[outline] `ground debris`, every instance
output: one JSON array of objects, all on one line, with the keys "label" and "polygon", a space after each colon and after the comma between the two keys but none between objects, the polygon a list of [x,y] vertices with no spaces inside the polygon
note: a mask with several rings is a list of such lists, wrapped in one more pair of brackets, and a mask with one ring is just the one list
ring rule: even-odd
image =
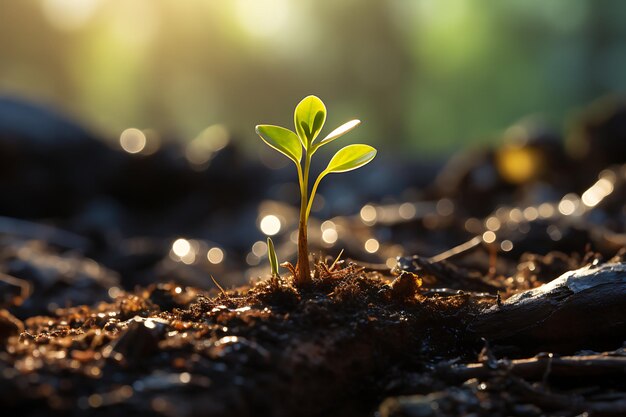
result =
[{"label": "ground debris", "polygon": [[[265,281],[213,297],[201,290],[164,283],[130,293],[120,290],[113,302],[56,310],[52,316],[32,316],[10,334],[21,332],[21,337],[7,337],[5,353],[0,354],[0,368],[13,370],[2,373],[5,382],[13,385],[11,410],[22,415],[62,415],[71,409],[78,415],[86,415],[95,409],[104,416],[113,416],[130,408],[143,413],[167,413],[177,416],[258,415],[258,410],[272,410],[273,416],[302,415],[357,416],[375,409],[381,401],[379,415],[455,415],[472,412],[481,415],[541,415],[544,411],[558,409],[568,400],[570,405],[610,410],[620,405],[611,398],[598,396],[599,390],[571,393],[560,382],[574,376],[601,386],[613,380],[613,388],[603,393],[617,395],[625,390],[618,382],[624,370],[623,352],[591,353],[562,357],[547,355],[512,360],[501,356],[502,346],[499,338],[490,338],[489,360],[474,362],[482,344],[481,334],[465,331],[496,306],[495,297],[469,292],[423,292],[412,272],[394,278],[366,271],[350,263],[321,272],[306,289],[295,288],[290,277]],[[573,292],[584,293],[590,287],[572,280],[583,272],[571,272],[568,279]],[[619,271],[619,266],[594,266],[597,271]],[[508,298],[500,309],[507,309],[516,298]],[[558,287],[558,281],[543,285]],[[550,385],[551,391],[536,387]]]}]

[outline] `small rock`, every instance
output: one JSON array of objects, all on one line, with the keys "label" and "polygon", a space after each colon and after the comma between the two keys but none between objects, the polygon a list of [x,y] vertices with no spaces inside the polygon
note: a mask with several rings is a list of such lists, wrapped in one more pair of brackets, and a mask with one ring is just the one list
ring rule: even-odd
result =
[{"label": "small rock", "polygon": [[402,271],[401,275],[395,279],[391,284],[391,294],[393,298],[399,301],[404,301],[413,298],[417,293],[422,284],[422,280],[415,274],[411,272],[406,271]]},{"label": "small rock", "polygon": [[119,338],[112,342],[109,346],[104,349],[104,356],[117,362],[124,366],[133,367],[140,367],[154,353],[158,351],[158,344],[165,336],[167,330],[168,322],[160,319],[147,319],[137,316],[130,321],[130,322]]}]

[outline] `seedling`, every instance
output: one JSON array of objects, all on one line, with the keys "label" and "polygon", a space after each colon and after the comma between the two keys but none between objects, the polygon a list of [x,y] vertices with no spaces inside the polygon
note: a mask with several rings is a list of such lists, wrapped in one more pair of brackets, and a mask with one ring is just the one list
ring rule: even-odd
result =
[{"label": "seedling", "polygon": [[268,258],[270,263],[272,279],[279,279],[280,277],[278,270],[279,265],[278,260],[272,239],[269,236],[267,239],[268,254]]},{"label": "seedling", "polygon": [[256,125],[256,132],[267,145],[288,157],[296,166],[301,195],[301,199],[298,238],[298,258],[296,268],[296,284],[301,285],[307,284],[311,279],[308,251],[307,230],[308,220],[315,195],[321,181],[327,174],[346,172],[356,169],[370,162],[375,156],[377,151],[373,147],[363,144],[357,144],[349,145],[339,150],[331,159],[327,166],[317,177],[309,195],[309,175],[311,159],[315,152],[321,147],[337,139],[357,127],[361,122],[355,119],[345,123],[331,132],[321,140],[315,142],[324,125],[327,113],[324,103],[317,97],[312,95],[303,99],[296,107],[294,114],[295,132],[279,126],[269,125]]}]

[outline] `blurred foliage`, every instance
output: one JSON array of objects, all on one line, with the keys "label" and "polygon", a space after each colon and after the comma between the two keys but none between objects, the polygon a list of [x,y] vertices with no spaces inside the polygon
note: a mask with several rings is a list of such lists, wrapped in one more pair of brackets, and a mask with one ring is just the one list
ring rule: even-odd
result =
[{"label": "blurred foliage", "polygon": [[289,109],[301,97],[312,93],[324,98],[332,115],[331,125],[356,116],[365,122],[359,133],[365,141],[433,153],[449,152],[469,140],[490,141],[496,133],[527,113],[540,113],[553,123],[560,123],[572,109],[607,92],[626,91],[626,3],[615,0],[513,0],[493,2],[462,0],[323,1],[255,0],[214,1],[204,0],[19,0],[0,4],[0,92],[53,104],[109,138],[117,138],[126,127],[151,128],[187,141],[211,124],[222,123],[255,151],[259,148],[252,128],[260,121],[290,126]]}]

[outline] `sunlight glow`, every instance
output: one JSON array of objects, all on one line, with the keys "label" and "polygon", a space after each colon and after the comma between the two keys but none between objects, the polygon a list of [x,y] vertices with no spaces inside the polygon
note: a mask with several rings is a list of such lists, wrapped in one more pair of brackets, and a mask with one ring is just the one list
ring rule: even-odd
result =
[{"label": "sunlight glow", "polygon": [[348,122],[335,129],[324,138],[321,142],[329,141],[339,137],[350,131],[356,127],[361,123],[360,120],[355,119]]},{"label": "sunlight glow", "polygon": [[189,162],[194,165],[199,166],[208,164],[218,151],[227,146],[230,140],[228,130],[222,125],[219,124],[210,126],[204,130],[186,146],[185,155]]},{"label": "sunlight glow", "polygon": [[288,22],[290,12],[288,0],[237,0],[235,3],[235,11],[236,17],[243,28],[252,35],[262,37],[268,37],[276,34],[284,28]]},{"label": "sunlight glow", "polygon": [[160,22],[159,14],[155,5],[156,2],[149,0],[134,0],[129,2],[125,1],[117,3],[116,7],[112,8],[108,16],[111,30],[111,34],[127,47],[143,48],[149,44],[154,38],[159,30]]},{"label": "sunlight glow", "polygon": [[91,19],[97,11],[98,7],[100,6],[101,0],[82,0],[78,1],[72,0],[42,0],[41,6],[44,15],[51,25],[60,30],[69,31],[77,30],[85,26]]}]

